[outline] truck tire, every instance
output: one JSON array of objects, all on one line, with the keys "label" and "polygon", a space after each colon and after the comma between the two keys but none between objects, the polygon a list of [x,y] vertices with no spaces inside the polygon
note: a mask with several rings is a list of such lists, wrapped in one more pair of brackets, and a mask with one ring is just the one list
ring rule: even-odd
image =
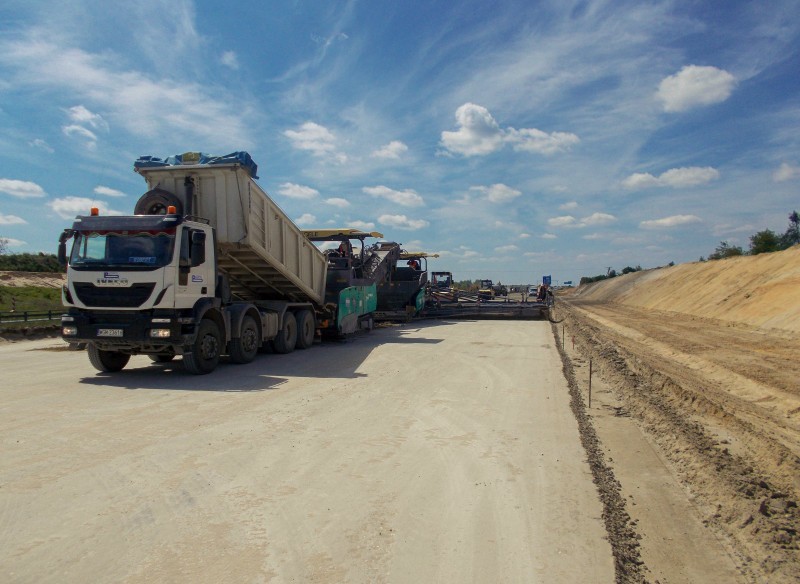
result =
[{"label": "truck tire", "polygon": [[105,372],[116,372],[123,369],[130,359],[130,355],[114,351],[100,350],[93,344],[88,344],[87,351],[91,363],[98,371]]},{"label": "truck tire", "polygon": [[276,353],[284,354],[292,352],[295,348],[297,341],[297,321],[293,313],[287,311],[284,317],[283,326],[276,337],[272,342],[273,348]]},{"label": "truck tire", "polygon": [[191,351],[183,355],[183,364],[185,369],[190,373],[197,375],[201,375],[210,373],[217,367],[219,360],[221,348],[221,337],[219,329],[216,323],[209,319],[205,319],[200,322],[197,335]]},{"label": "truck tire", "polygon": [[297,312],[296,317],[298,331],[297,332],[297,340],[295,345],[297,349],[305,349],[310,348],[313,344],[316,330],[314,314],[309,310],[305,309]]},{"label": "truck tire", "polygon": [[177,196],[162,189],[155,188],[142,195],[136,204],[134,211],[135,215],[166,215],[168,206],[176,206],[176,214],[183,215],[183,206],[180,200]]},{"label": "truck tire", "polygon": [[243,364],[253,361],[258,352],[261,342],[259,331],[255,319],[251,316],[247,315],[243,317],[239,337],[232,339],[230,343],[230,358],[234,363]]}]

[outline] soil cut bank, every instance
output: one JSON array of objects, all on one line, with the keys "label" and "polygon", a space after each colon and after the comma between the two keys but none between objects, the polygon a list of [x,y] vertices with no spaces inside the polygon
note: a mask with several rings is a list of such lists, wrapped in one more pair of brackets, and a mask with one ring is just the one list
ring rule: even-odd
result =
[{"label": "soil cut bank", "polygon": [[649,309],[678,312],[689,315],[751,325],[762,328],[776,328],[800,333],[800,245],[788,250],[755,256],[745,256],[713,261],[691,263],[632,273],[580,287],[573,297],[582,301],[609,302]]},{"label": "soil cut bank", "polygon": [[669,466],[706,524],[729,549],[745,579],[755,582],[800,582],[800,557],[798,553],[800,482],[800,311],[800,246],[778,253],[683,265],[631,274],[579,288],[563,305],[567,316],[562,331],[575,342],[577,359],[593,360],[595,375],[610,387],[621,414],[633,418]]}]

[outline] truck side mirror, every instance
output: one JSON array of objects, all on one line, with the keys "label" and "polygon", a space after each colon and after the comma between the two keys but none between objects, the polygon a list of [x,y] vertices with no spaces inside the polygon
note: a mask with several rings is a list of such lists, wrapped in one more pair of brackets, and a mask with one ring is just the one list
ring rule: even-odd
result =
[{"label": "truck side mirror", "polygon": [[202,264],[206,261],[205,252],[206,233],[202,231],[193,231],[191,234],[191,264],[193,268]]},{"label": "truck side mirror", "polygon": [[66,241],[74,235],[74,231],[70,229],[71,230],[64,230],[59,238],[58,253],[57,257],[60,266],[64,268],[67,264]]},{"label": "truck side mirror", "polygon": [[59,242],[58,249],[58,262],[61,267],[65,267],[67,263],[66,252],[66,242],[61,241],[63,242]]}]

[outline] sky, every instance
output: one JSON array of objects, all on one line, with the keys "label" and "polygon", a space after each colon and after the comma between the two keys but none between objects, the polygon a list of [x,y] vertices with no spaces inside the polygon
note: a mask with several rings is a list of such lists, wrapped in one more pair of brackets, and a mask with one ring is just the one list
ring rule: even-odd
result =
[{"label": "sky", "polygon": [[750,235],[767,228],[782,234],[791,211],[800,207],[800,0],[725,1],[569,1],[505,0],[240,1],[140,0],[136,2],[5,0],[0,7],[0,232],[9,252],[55,252],[60,232],[95,205],[105,214],[128,214],[147,187],[132,165],[140,155],[164,157],[192,150],[218,155],[244,150],[259,164],[259,183],[302,228],[352,227],[378,231],[410,251],[437,253],[428,269],[453,272],[457,280],[489,278],[506,283],[537,283],[548,274],[556,284],[630,267],[650,268],[707,257],[722,240],[748,249]]}]

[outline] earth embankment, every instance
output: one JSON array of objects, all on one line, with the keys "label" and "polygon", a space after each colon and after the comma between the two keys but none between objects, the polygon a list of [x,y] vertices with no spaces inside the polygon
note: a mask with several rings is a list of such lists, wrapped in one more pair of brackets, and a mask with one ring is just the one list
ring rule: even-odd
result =
[{"label": "earth embankment", "polygon": [[688,315],[746,324],[762,328],[775,328],[800,333],[800,245],[785,251],[755,256],[743,256],[714,261],[697,262],[632,273],[580,287],[573,297],[583,302],[617,303],[640,308],[677,312]]},{"label": "earth embankment", "polygon": [[624,412],[634,418],[678,477],[707,525],[734,551],[741,571],[753,581],[800,582],[800,512],[800,359],[800,245],[784,252],[681,265],[634,273],[581,287],[564,302],[566,335],[571,336],[582,358],[593,360],[595,369],[609,385]]}]

